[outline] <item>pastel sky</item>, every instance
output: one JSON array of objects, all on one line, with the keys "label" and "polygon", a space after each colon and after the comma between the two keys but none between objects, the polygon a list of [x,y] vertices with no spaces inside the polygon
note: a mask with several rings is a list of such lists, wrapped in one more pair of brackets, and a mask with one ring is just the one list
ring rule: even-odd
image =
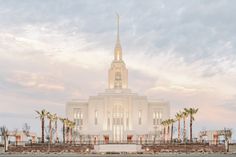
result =
[{"label": "pastel sky", "polygon": [[141,95],[146,95],[150,99],[161,99],[171,102],[171,116],[185,107],[195,107],[199,108],[194,125],[196,135],[197,131],[204,129],[215,129],[232,128],[235,134],[236,126],[236,22],[236,1],[220,0],[150,0],[146,1],[140,0],[99,0],[95,1],[89,0],[76,0],[72,1],[64,0],[0,0],[0,125],[6,125],[9,129],[22,128],[23,123],[28,122],[31,126],[31,130],[40,133],[40,122],[36,117],[35,110],[46,109],[64,116],[66,102],[72,99],[86,99],[91,95],[95,95],[99,92],[103,92],[108,85],[107,80],[108,70],[113,59],[113,52],[115,41],[116,29],[115,12],[120,13],[120,35],[123,52],[123,57],[129,71],[129,88]]}]

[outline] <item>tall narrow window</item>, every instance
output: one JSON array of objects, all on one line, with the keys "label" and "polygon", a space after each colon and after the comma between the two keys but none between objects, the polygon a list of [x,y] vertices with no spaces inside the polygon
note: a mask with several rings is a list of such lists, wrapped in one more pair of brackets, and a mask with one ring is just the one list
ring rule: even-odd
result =
[{"label": "tall narrow window", "polygon": [[98,122],[98,112],[99,111],[95,110],[95,121],[94,122],[96,126]]},{"label": "tall narrow window", "polygon": [[110,112],[108,112],[107,116],[108,114],[107,125],[107,130],[110,130]]},{"label": "tall narrow window", "polygon": [[153,112],[153,125],[157,124],[156,123],[156,114],[157,113]]},{"label": "tall narrow window", "polygon": [[153,114],[153,125],[160,125],[161,123],[161,115],[162,117],[161,112],[157,111],[154,111]]},{"label": "tall narrow window", "polygon": [[159,122],[158,115],[159,117],[159,112],[156,111],[156,118],[155,116],[156,120],[156,125],[157,125],[161,124]]},{"label": "tall narrow window", "polygon": [[162,112],[159,112],[159,119],[161,125],[162,119]]},{"label": "tall narrow window", "polygon": [[141,120],[142,114],[141,110],[139,110],[138,115],[138,124],[141,125],[142,123],[142,118]]},{"label": "tall narrow window", "polygon": [[76,127],[77,128],[81,130],[82,129],[83,121],[83,114],[81,109],[80,108],[76,108],[75,110],[74,108],[74,119]]},{"label": "tall narrow window", "polygon": [[129,115],[127,111],[126,116],[126,127],[128,131],[129,128]]},{"label": "tall narrow window", "polygon": [[83,125],[83,113],[81,113],[80,116],[80,124]]}]

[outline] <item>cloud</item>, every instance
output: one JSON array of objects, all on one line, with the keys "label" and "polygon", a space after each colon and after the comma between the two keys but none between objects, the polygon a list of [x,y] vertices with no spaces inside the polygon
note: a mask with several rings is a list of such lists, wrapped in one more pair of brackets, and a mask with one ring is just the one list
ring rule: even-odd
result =
[{"label": "cloud", "polygon": [[7,79],[8,82],[13,83],[17,85],[19,85],[23,87],[39,89],[40,90],[49,90],[64,91],[64,85],[57,83],[56,82],[56,78],[54,78],[51,76],[43,76],[42,74],[36,73],[31,73],[19,71],[16,71],[11,77]]}]

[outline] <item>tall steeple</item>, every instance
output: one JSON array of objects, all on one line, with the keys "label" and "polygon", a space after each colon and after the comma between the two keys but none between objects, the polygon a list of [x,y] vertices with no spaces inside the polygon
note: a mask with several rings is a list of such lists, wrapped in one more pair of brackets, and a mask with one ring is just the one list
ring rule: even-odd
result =
[{"label": "tall steeple", "polygon": [[117,12],[117,36],[116,43],[114,51],[114,57],[115,61],[121,61],[122,59],[122,50],[119,37],[119,15]]},{"label": "tall steeple", "polygon": [[128,71],[123,60],[122,59],[122,50],[119,37],[119,16],[117,13],[117,31],[116,42],[114,50],[114,59],[109,70],[108,83],[109,88],[112,89],[124,89],[128,88]]}]

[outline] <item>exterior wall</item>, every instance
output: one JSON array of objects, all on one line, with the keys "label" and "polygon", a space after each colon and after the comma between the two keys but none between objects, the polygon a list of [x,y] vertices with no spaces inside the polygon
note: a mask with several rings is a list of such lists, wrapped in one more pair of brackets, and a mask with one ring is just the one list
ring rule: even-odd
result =
[{"label": "exterior wall", "polygon": [[78,126],[78,123],[76,123],[78,127],[76,129],[80,131],[80,133],[87,133],[88,129],[88,123],[89,125],[88,116],[88,102],[84,101],[74,100],[71,101],[66,104],[66,114],[67,118],[71,120],[75,120],[76,122],[75,114],[77,113],[76,111],[80,110],[83,115],[83,124],[82,126]]},{"label": "exterior wall", "polygon": [[158,101],[153,101],[149,102],[148,107],[148,126],[149,133],[153,136],[149,137],[149,139],[154,139],[156,135],[159,140],[162,138],[162,131],[161,133],[162,127],[161,122],[164,120],[168,119],[170,115],[170,106],[168,102],[157,100]]},{"label": "exterior wall", "polygon": [[[161,120],[169,118],[170,112],[170,108],[167,102],[160,101],[156,101],[148,102],[147,97],[138,95],[134,93],[127,89],[124,90],[120,89],[109,89],[104,92],[99,94],[96,96],[92,96],[86,101],[72,101],[67,103],[66,108],[66,113],[68,118],[75,121],[75,113],[78,109],[82,112],[83,116],[83,123],[82,127],[78,128],[81,134],[86,135],[90,135],[94,137],[98,140],[104,140],[104,136],[109,136],[109,140],[116,139],[120,139],[120,141],[126,141],[128,136],[132,136],[132,140],[148,139],[152,139],[157,130],[161,131]],[[114,114],[118,113],[122,114],[122,118],[123,124],[118,126],[119,130],[122,137],[118,138],[113,136],[116,129],[113,129],[118,125],[114,125]],[[153,124],[153,114],[156,110],[162,114],[162,118],[156,128]],[[121,112],[116,112],[115,110],[117,106],[121,108]],[[108,121],[110,121],[110,126],[108,122]]]}]

